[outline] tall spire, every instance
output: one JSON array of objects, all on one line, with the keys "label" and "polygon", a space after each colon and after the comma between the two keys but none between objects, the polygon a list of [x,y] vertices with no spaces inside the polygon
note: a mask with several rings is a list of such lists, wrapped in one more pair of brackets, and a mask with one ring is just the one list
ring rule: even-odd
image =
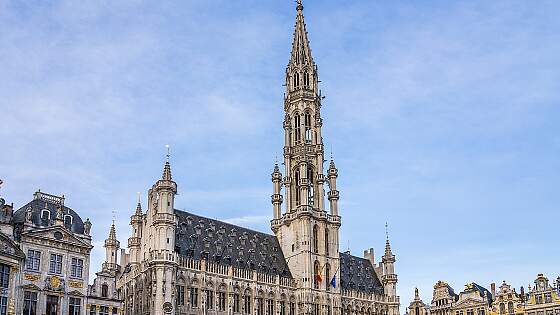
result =
[{"label": "tall spire", "polygon": [[386,238],[385,253],[385,257],[389,258],[393,257],[393,256],[392,252],[389,238],[388,223],[385,224],[386,234]]},{"label": "tall spire", "polygon": [[165,162],[162,178],[164,180],[170,180],[172,179],[170,163],[169,161],[170,157],[170,146],[168,145],[166,145],[167,150],[166,159],[166,164]]},{"label": "tall spire", "polygon": [[292,45],[292,50],[290,64],[295,65],[314,65],[307,33],[306,26],[303,13],[303,6],[301,0],[298,0],[296,9],[297,9],[296,21],[295,26],[294,37]]},{"label": "tall spire", "polygon": [[114,220],[111,226],[108,239],[111,240],[116,240],[116,230]]},{"label": "tall spire", "polygon": [[140,192],[136,193],[138,194],[138,199],[135,215],[140,215],[141,217],[142,213],[142,209],[141,202]]}]

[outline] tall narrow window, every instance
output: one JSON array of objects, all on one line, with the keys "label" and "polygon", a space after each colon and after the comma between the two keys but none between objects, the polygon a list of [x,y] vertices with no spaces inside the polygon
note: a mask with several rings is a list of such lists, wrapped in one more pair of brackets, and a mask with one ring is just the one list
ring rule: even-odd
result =
[{"label": "tall narrow window", "polygon": [[298,144],[301,139],[301,117],[300,115],[296,113],[294,117],[295,136],[296,144],[297,142]]},{"label": "tall narrow window", "polygon": [[95,305],[91,305],[90,308],[90,313],[88,314],[92,315],[96,315],[97,311],[97,306]]},{"label": "tall narrow window", "polygon": [[235,293],[233,296],[233,312],[236,313],[240,313],[240,295],[239,293]]},{"label": "tall narrow window", "polygon": [[103,284],[102,287],[101,291],[102,291],[101,293],[102,297],[108,297],[108,286],[107,284]]},{"label": "tall narrow window", "polygon": [[306,112],[304,116],[305,134],[305,140],[307,143],[311,143],[312,139],[311,122],[311,117],[310,113]]},{"label": "tall narrow window", "polygon": [[314,279],[313,284],[314,282],[314,288],[317,289],[319,288],[319,284],[321,279],[320,272],[320,265],[318,261],[316,260],[314,264]]},{"label": "tall narrow window", "polygon": [[286,315],[286,304],[284,300],[283,299],[280,303],[280,315]]},{"label": "tall narrow window", "polygon": [[210,310],[214,308],[214,292],[210,290],[206,290],[206,303],[205,305],[207,310]]},{"label": "tall narrow window", "polygon": [[296,303],[294,302],[290,302],[289,315],[296,315]]},{"label": "tall narrow window", "polygon": [[328,255],[330,254],[329,247],[329,232],[327,227],[325,227],[324,239],[325,255],[329,256]]},{"label": "tall narrow window", "polygon": [[50,211],[46,209],[43,209],[41,212],[41,220],[45,223],[49,221],[50,219]]},{"label": "tall narrow window", "polygon": [[198,288],[192,288],[191,286],[190,290],[189,295],[190,300],[189,300],[191,308],[192,307],[198,307]]},{"label": "tall narrow window", "polygon": [[318,226],[316,225],[314,225],[313,230],[313,252],[318,253],[319,242],[318,235],[319,235],[318,230]]},{"label": "tall narrow window", "polygon": [[41,252],[36,250],[31,250],[31,248],[28,252],[26,259],[26,269],[32,271],[39,271],[40,267],[40,262]]},{"label": "tall narrow window", "polygon": [[264,302],[263,298],[257,298],[257,315],[264,315]]},{"label": "tall narrow window", "polygon": [[80,298],[76,298],[70,297],[69,300],[69,315],[81,315],[81,300]]},{"label": "tall narrow window", "polygon": [[251,306],[252,308],[251,301],[251,295],[250,295],[246,293],[243,297],[244,303],[244,314],[252,314],[252,313]]},{"label": "tall narrow window", "polygon": [[183,306],[185,303],[185,287],[181,285],[177,285],[176,289],[177,291],[177,305],[179,306]]},{"label": "tall narrow window", "polygon": [[330,281],[330,265],[327,263],[325,266],[325,277],[326,287],[327,291],[330,291],[330,286],[331,288]]},{"label": "tall narrow window", "polygon": [[226,307],[226,293],[224,292],[218,292],[218,305],[219,311],[225,311]]},{"label": "tall narrow window", "polygon": [[68,228],[72,226],[73,220],[72,216],[70,215],[65,215],[64,218],[64,225]]},{"label": "tall narrow window", "polygon": [[24,307],[23,314],[26,315],[36,315],[37,303],[37,292],[29,291],[24,291]]},{"label": "tall narrow window", "polygon": [[6,315],[7,313],[7,297],[5,296],[0,296],[0,315]]},{"label": "tall narrow window", "polygon": [[310,164],[308,162],[307,166],[307,170],[308,190],[308,205],[314,206],[314,177],[313,170]]},{"label": "tall narrow window", "polygon": [[269,299],[266,300],[267,305],[266,306],[266,315],[274,315],[274,300],[269,298]]},{"label": "tall narrow window", "polygon": [[304,84],[305,88],[309,88],[310,86],[309,74],[306,70],[304,73]]},{"label": "tall narrow window", "polygon": [[52,254],[50,255],[50,259],[49,272],[52,273],[57,274],[61,274],[62,272],[62,255],[56,254]]},{"label": "tall narrow window", "polygon": [[295,189],[294,193],[295,197],[296,205],[300,205],[301,200],[300,199],[300,188],[299,190],[300,184],[300,174],[299,169],[295,171],[295,186],[294,184]]}]

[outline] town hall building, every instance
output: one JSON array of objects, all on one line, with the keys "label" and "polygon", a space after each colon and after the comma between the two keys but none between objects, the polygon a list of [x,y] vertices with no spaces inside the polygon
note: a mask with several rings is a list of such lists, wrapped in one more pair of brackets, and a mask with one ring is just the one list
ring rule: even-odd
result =
[{"label": "town hall building", "polygon": [[388,239],[380,262],[375,260],[373,248],[364,252],[364,257],[353,256],[348,252],[340,252],[339,235],[344,210],[339,208],[338,171],[332,158],[326,167],[322,131],[321,102],[318,69],[313,59],[304,20],[303,5],[298,1],[294,35],[290,60],[286,69],[283,129],[284,133],[283,170],[276,164],[271,175],[273,191],[271,198],[272,206],[271,235],[205,217],[201,214],[177,210],[174,206],[179,185],[173,180],[169,156],[165,163],[162,176],[148,191],[145,211],[140,201],[131,217],[132,234],[128,239],[128,252],[121,255],[120,265],[111,270],[118,271],[116,290],[123,300],[124,314],[168,314],[335,315],[349,314],[372,315],[398,315],[400,302],[396,290],[395,258]]}]

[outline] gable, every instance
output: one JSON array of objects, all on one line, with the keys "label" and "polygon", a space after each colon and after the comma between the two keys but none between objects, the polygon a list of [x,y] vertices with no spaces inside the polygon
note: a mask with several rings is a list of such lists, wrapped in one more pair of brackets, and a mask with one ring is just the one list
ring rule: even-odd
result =
[{"label": "gable", "polygon": [[[69,245],[77,247],[83,250],[90,250],[93,246],[79,238],[62,226],[53,226],[44,228],[39,227],[31,230],[22,231],[21,236],[23,241],[27,241],[33,243],[32,239],[33,240],[44,242],[44,241],[48,242],[48,245],[55,246],[64,244],[65,245]],[[63,237],[57,239],[56,235],[57,233]]]},{"label": "gable", "polygon": [[0,232],[0,255],[9,257],[17,260],[21,260],[25,259],[25,255],[23,252],[16,243],[7,236],[4,233]]}]

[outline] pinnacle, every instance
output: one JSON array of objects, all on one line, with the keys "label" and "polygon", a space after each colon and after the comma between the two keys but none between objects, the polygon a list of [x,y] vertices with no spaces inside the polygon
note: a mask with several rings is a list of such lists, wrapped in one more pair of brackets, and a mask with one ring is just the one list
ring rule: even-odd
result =
[{"label": "pinnacle", "polygon": [[165,163],[162,178],[164,180],[172,180],[171,169],[169,161],[165,161],[167,162]]},{"label": "pinnacle", "polygon": [[116,240],[116,231],[115,227],[114,222],[113,222],[110,229],[109,238],[107,239],[112,240]]}]

